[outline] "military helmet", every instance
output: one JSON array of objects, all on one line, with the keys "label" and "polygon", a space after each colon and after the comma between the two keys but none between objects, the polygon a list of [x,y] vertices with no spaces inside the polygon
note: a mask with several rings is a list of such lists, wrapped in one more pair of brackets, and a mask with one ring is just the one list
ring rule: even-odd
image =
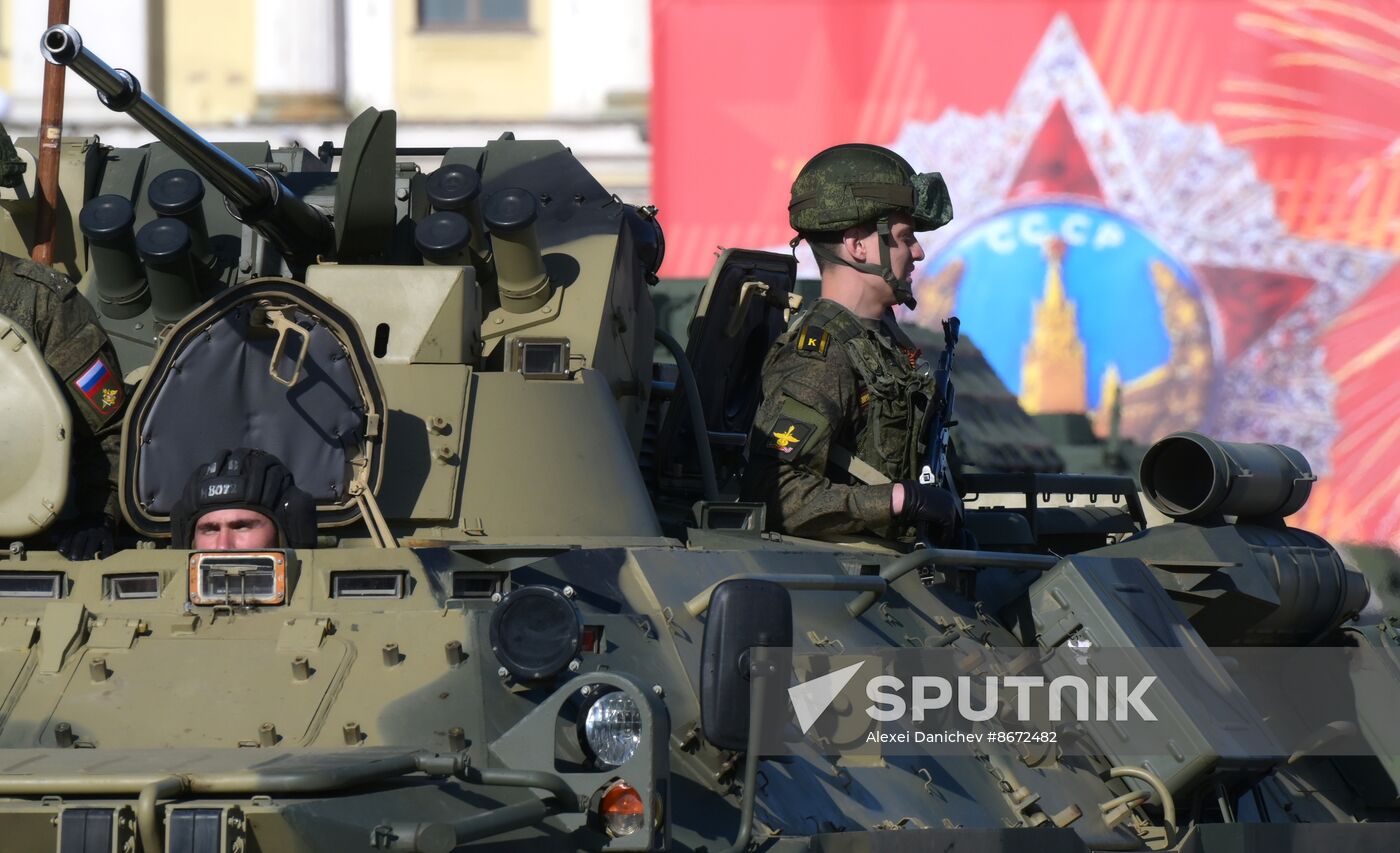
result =
[{"label": "military helmet", "polygon": [[912,216],[916,231],[934,230],[952,220],[952,209],[946,185],[939,173],[917,173],[905,159],[893,151],[876,145],[852,143],[828,148],[814,156],[802,169],[792,185],[788,219],[793,229],[802,234],[834,232],[865,223],[871,223],[891,213],[906,213]]},{"label": "military helmet", "polygon": [[[902,213],[912,216],[915,232],[937,229],[952,219],[952,207],[945,182],[939,173],[917,173],[905,159],[889,149],[869,144],[853,143],[834,146],[815,155],[803,168],[792,185],[788,220],[799,236],[792,241],[793,248],[806,237],[817,260],[849,267],[861,272],[880,276],[892,289],[897,301],[913,309],[917,303],[909,284],[895,275],[891,265],[891,214]],[[872,223],[880,235],[880,263],[859,263],[843,257],[824,242],[818,235],[837,236],[847,228]]]},{"label": "military helmet", "polygon": [[222,509],[249,509],[267,516],[279,530],[282,545],[294,548],[315,547],[317,532],[315,504],[311,496],[297,487],[289,469],[274,455],[260,450],[241,448],[223,452],[194,471],[181,497],[171,509],[172,548],[191,548],[195,526],[202,515]]}]

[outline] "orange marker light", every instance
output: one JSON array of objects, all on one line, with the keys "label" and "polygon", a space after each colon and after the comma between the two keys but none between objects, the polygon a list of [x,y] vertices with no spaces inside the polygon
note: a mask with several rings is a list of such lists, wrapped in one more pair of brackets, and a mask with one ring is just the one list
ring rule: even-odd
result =
[{"label": "orange marker light", "polygon": [[582,627],[580,641],[580,651],[595,653],[601,651],[600,644],[602,633],[602,627],[595,625],[586,625]]},{"label": "orange marker light", "polygon": [[625,782],[620,781],[610,787],[603,796],[599,808],[609,833],[617,837],[631,835],[643,827],[645,806],[637,790]]}]

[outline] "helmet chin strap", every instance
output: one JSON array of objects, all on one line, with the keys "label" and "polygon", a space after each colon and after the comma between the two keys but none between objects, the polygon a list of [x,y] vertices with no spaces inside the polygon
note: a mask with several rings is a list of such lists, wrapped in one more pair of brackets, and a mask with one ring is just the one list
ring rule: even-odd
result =
[{"label": "helmet chin strap", "polygon": [[[809,241],[814,255],[824,261],[849,267],[863,273],[880,276],[891,288],[897,301],[911,309],[917,305],[910,286],[894,274],[890,258],[891,229],[887,218],[881,216],[876,225],[876,231],[879,236],[880,256],[880,264],[876,264],[847,260],[825,246]],[[802,239],[800,235],[792,241],[793,248]]]},{"label": "helmet chin strap", "polygon": [[879,241],[881,266],[880,273],[882,277],[890,286],[898,302],[904,304],[907,308],[912,309],[916,307],[916,301],[913,295],[911,286],[894,274],[890,258],[890,248],[893,241],[889,222],[887,218],[881,217],[877,223],[877,232],[880,237]]}]

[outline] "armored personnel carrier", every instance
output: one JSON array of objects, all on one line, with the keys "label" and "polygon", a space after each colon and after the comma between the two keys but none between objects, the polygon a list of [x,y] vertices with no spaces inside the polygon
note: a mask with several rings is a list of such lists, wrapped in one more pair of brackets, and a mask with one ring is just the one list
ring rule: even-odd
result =
[{"label": "armored personnel carrier", "polygon": [[[969,475],[966,488],[990,496],[967,514],[983,550],[899,552],[878,541],[818,542],[766,531],[762,507],[735,501],[763,353],[796,309],[791,258],[737,248],[723,253],[696,309],[686,349],[655,329],[651,298],[664,246],[655,211],[621,204],[558,142],[503,139],[438,150],[442,164],[427,175],[396,148],[394,113],[368,110],[347,127],[343,145],[312,150],[204,142],[61,25],[44,33],[43,48],[160,140],[135,150],[76,140],[63,143],[73,268],[116,345],[132,390],[122,432],[121,509],[134,535],[110,558],[81,564],[24,544],[45,504],[63,503],[63,405],[17,330],[5,389],[34,401],[34,467],[58,472],[1,485],[8,549],[0,563],[0,845],[6,851],[448,851],[462,846],[564,850],[1400,850],[1400,764],[1377,746],[1395,726],[1383,689],[1339,676],[1352,716],[1285,750],[1227,748],[1250,720],[1240,648],[1360,650],[1393,662],[1394,628],[1355,622],[1369,591],[1323,539],[1282,523],[1308,497],[1308,462],[1286,448],[1226,444],[1188,433],[1164,439],[1145,460],[1144,487],[1174,522],[1149,529],[1130,479],[1042,474]],[[823,723],[787,691],[836,670],[836,657],[874,649],[954,654],[963,673],[1008,673],[1130,652],[1155,682],[1155,721],[1015,720],[999,712],[969,725],[983,740],[898,753],[845,748],[861,704],[834,699]],[[318,503],[318,548],[193,553],[168,547],[172,508],[193,468],[230,447],[260,447],[282,458]],[[19,254],[24,199],[5,201],[4,247]],[[1008,730],[1037,734],[1006,749],[990,745]],[[1095,498],[1088,506],[1048,506],[1050,495]],[[1361,745],[1345,754],[1325,748],[1340,737]],[[675,364],[653,363],[657,339]]]}]

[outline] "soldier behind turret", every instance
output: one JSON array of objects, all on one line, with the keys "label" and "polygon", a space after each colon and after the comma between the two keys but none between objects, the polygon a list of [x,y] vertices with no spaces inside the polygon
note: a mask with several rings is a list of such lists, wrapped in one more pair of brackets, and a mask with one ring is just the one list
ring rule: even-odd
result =
[{"label": "soldier behind turret", "polygon": [[748,499],[766,502],[772,526],[790,534],[815,537],[854,533],[904,539],[922,525],[943,545],[955,538],[956,500],[946,489],[916,482],[934,389],[931,367],[894,320],[894,305],[911,305],[914,264],[925,257],[915,232],[937,229],[953,217],[945,184],[939,174],[918,174],[896,153],[874,145],[848,144],[827,149],[811,159],[794,181],[789,209],[790,225],[810,244],[822,273],[822,298],[798,316],[770,350],[763,369],[764,400],[756,417],[744,490]]},{"label": "soldier behind turret", "polygon": [[[37,343],[43,357],[66,392],[67,401],[75,416],[70,497],[51,533],[59,551],[71,560],[85,560],[110,554],[119,508],[117,493],[121,422],[126,396],[117,356],[91,305],[64,275],[40,263],[0,252],[0,313],[19,325]],[[0,182],[12,186],[20,172],[7,167],[17,160],[9,137],[0,125],[0,160],[5,165]]]}]

